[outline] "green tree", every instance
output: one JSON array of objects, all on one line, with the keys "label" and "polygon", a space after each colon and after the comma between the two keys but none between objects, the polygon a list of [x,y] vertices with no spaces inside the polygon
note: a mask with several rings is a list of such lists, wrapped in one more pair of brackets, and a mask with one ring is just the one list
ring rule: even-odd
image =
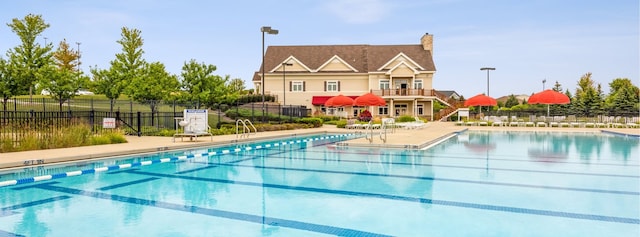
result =
[{"label": "green tree", "polygon": [[63,104],[68,100],[76,96],[79,89],[83,87],[89,79],[81,76],[76,70],[63,67],[59,68],[54,66],[48,66],[40,70],[38,76],[41,82],[43,88],[49,91],[51,97],[58,101],[60,111],[62,111]]},{"label": "green tree", "polygon": [[574,101],[572,101],[573,108],[575,112],[579,115],[587,116],[591,116],[602,113],[603,104],[602,93],[600,85],[594,86],[594,82],[591,78],[591,73],[587,73],[582,76],[578,82],[578,86],[576,89],[576,93]]},{"label": "green tree", "polygon": [[633,113],[638,114],[640,106],[640,89],[632,83],[630,79],[624,78],[615,78],[610,84],[610,92],[605,101],[605,104],[608,111],[615,114],[629,113]]},{"label": "green tree", "polygon": [[7,24],[11,29],[21,40],[21,44],[8,51],[7,54],[12,66],[15,70],[12,77],[18,87],[13,88],[11,94],[16,95],[24,94],[27,92],[32,95],[34,86],[38,83],[37,78],[38,71],[42,68],[46,67],[50,62],[52,46],[46,44],[44,48],[36,42],[36,38],[49,26],[40,15],[29,14],[22,19],[13,18],[11,23]]},{"label": "green tree", "polygon": [[0,59],[0,96],[2,96],[3,111],[7,111],[7,103],[9,99],[15,95],[20,90],[20,86],[17,80],[15,80],[14,70],[11,64],[7,61],[1,58]]},{"label": "green tree", "polygon": [[91,90],[99,94],[103,94],[112,101],[118,98],[122,92],[122,83],[120,83],[120,78],[114,73],[110,70],[104,69],[100,69],[96,67],[91,67],[90,70],[92,77]]},{"label": "green tree", "polygon": [[562,90],[562,85],[557,81],[556,81],[553,88],[551,89],[557,92],[562,92],[563,88]]},{"label": "green tree", "polygon": [[166,98],[179,89],[179,83],[177,77],[168,73],[165,69],[165,66],[159,62],[155,62],[150,64],[145,64],[141,71],[144,75],[131,80],[129,89],[124,92],[134,100],[144,104],[149,104],[152,113],[156,113],[157,102]]},{"label": "green tree", "polygon": [[[96,93],[103,94],[113,102],[126,90],[137,90],[137,88],[131,86],[131,82],[138,79],[143,78],[143,68],[146,64],[145,60],[141,56],[145,53],[142,49],[143,42],[140,30],[123,27],[121,30],[122,39],[117,41],[122,47],[122,52],[117,54],[115,59],[110,62],[110,68],[107,70],[95,68],[90,69],[93,76],[93,88]],[[133,94],[133,92],[128,93]]]},{"label": "green tree", "polygon": [[51,55],[54,63],[40,70],[38,76],[41,88],[49,91],[51,97],[58,100],[60,109],[62,112],[62,105],[68,100],[76,96],[79,89],[85,87],[89,79],[82,76],[78,69],[78,61],[80,54],[69,47],[65,40],[61,41],[57,50]]},{"label": "green tree", "polygon": [[518,100],[514,94],[511,94],[508,98],[506,102],[505,103],[505,107],[510,108],[516,105],[520,104]]},{"label": "green tree", "polygon": [[186,92],[184,95],[188,101],[198,101],[208,106],[218,103],[221,103],[223,99],[228,93],[227,83],[229,75],[225,78],[213,74],[217,68],[213,65],[202,63],[197,63],[194,58],[183,65],[181,75],[182,81],[181,88]]},{"label": "green tree", "polygon": [[245,94],[245,84],[243,80],[239,78],[235,78],[229,81],[228,91],[235,94],[242,95],[244,92]]}]

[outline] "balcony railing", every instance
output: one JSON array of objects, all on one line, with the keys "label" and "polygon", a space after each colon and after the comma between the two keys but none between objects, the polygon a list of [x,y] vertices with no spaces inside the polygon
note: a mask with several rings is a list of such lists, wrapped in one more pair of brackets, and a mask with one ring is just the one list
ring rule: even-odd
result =
[{"label": "balcony railing", "polygon": [[445,101],[449,100],[444,96],[436,92],[435,90],[431,89],[432,90],[424,89],[381,89],[379,90],[371,90],[372,93],[379,96],[434,96],[439,98],[444,101]]}]

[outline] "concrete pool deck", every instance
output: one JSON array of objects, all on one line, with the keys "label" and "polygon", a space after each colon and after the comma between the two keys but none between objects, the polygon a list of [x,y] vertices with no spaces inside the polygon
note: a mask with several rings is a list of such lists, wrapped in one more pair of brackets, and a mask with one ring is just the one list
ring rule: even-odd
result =
[{"label": "concrete pool deck", "polygon": [[[184,142],[177,138],[174,143],[172,137],[146,137],[126,136],[128,143],[79,147],[29,151],[19,152],[0,153],[0,169],[24,168],[28,167],[62,162],[94,159],[138,153],[145,153],[219,145],[223,145],[259,139],[278,137],[285,137],[318,133],[363,133],[365,130],[360,130],[337,128],[331,125],[326,125],[322,127],[310,129],[260,132],[249,137],[238,139],[236,135],[227,135],[208,137],[198,137],[196,141],[191,141],[187,137]],[[636,136],[640,136],[640,128],[590,128],[526,127],[499,127],[477,126],[456,126],[451,122],[429,122],[423,129],[408,129],[396,128],[393,132],[389,131],[386,135],[388,141],[383,144],[378,130],[374,130],[372,142],[363,137],[337,143],[338,146],[353,147],[379,147],[417,149],[423,148],[434,142],[458,132],[466,130],[475,131],[545,131],[572,132],[597,132],[606,131]]]}]

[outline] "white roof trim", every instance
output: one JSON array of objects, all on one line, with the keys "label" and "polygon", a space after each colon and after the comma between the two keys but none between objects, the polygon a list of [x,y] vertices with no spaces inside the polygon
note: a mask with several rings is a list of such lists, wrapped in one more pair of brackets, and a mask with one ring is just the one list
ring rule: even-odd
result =
[{"label": "white roof trim", "polygon": [[382,66],[381,67],[377,69],[377,71],[381,71],[382,70],[396,60],[401,57],[403,57],[405,58],[418,67],[422,70],[424,70],[426,69],[414,61],[409,57],[403,53],[401,52]]},{"label": "white roof trim", "polygon": [[334,60],[336,59],[338,60],[345,65],[352,71],[354,72],[358,72],[358,70],[357,70],[344,60],[339,57],[340,56],[334,55],[333,57],[328,60],[323,64],[320,66],[315,70],[316,72],[321,71],[321,69],[325,67]]},{"label": "white roof trim", "polygon": [[[293,56],[290,56],[277,65],[276,67],[269,71],[269,73],[272,73],[277,71],[282,67],[283,67],[282,63],[290,63],[299,65],[303,68],[309,72],[314,72],[314,70],[312,70],[304,64],[299,60]],[[292,61],[294,62],[291,62]]]},{"label": "white roof trim", "polygon": [[388,71],[385,73],[388,75],[392,74],[392,73],[394,70],[402,65],[404,65],[408,68],[412,70],[414,73],[414,75],[420,74],[420,72],[412,67],[411,66],[405,62],[400,62],[402,63],[399,63]]}]

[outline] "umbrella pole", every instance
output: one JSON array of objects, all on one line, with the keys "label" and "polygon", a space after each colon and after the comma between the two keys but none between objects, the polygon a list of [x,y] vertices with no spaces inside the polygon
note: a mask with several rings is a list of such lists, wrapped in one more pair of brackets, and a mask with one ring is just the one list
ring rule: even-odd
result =
[{"label": "umbrella pole", "polygon": [[547,104],[547,116],[548,118],[550,114],[549,110],[550,111],[549,107],[550,109],[550,104]]}]

